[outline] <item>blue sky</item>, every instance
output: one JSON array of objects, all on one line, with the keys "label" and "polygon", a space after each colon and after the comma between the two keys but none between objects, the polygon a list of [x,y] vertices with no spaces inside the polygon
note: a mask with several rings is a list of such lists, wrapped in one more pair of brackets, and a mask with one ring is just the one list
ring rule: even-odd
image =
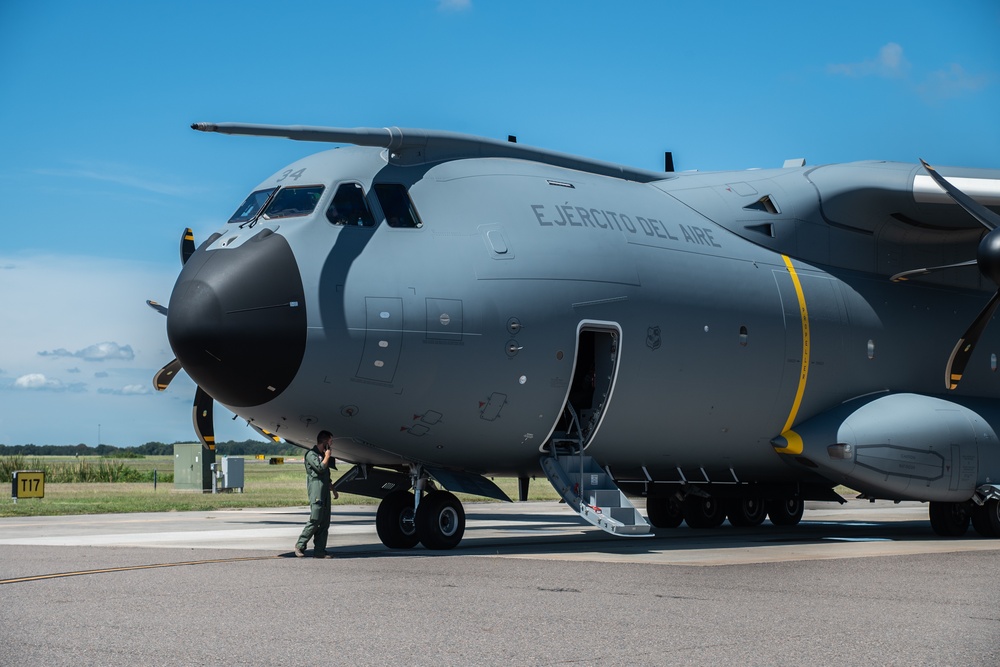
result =
[{"label": "blue sky", "polygon": [[[938,2],[595,2],[454,0],[247,2],[62,2],[51,0],[6,0],[0,4],[0,191],[4,229],[0,257],[0,444],[97,444],[97,440],[122,446],[193,439],[189,408],[195,387],[182,376],[162,395],[151,391],[151,375],[171,358],[163,318],[143,305],[146,297],[166,302],[179,267],[178,244],[183,227],[192,226],[199,241],[220,227],[251,188],[281,166],[326,147],[275,139],[205,135],[188,129],[195,121],[431,128],[502,138],[516,133],[519,142],[649,169],[662,169],[662,151],[673,150],[677,170],[714,170],[780,166],[786,158],[805,157],[809,164],[878,159],[1000,169],[1000,6],[993,0]],[[221,440],[254,438],[252,430],[219,410],[216,432]]]}]

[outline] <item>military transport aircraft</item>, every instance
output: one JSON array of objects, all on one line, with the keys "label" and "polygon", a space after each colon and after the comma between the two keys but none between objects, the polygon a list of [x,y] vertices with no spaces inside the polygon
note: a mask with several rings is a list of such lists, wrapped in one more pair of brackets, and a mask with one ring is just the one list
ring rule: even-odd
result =
[{"label": "military transport aircraft", "polygon": [[[212,446],[212,403],[217,400],[264,435],[309,448],[321,429],[335,433],[334,454],[353,465],[337,488],[381,498],[375,525],[384,545],[452,549],[464,536],[465,514],[455,491],[510,500],[487,476],[517,476],[524,499],[529,479],[543,473],[580,516],[614,535],[641,535],[655,527],[739,525],[796,524],[807,500],[843,501],[833,489],[841,483],[872,499],[929,501],[931,526],[941,536],[960,536],[972,525],[983,536],[1000,537],[1000,331],[987,329],[1000,297],[1000,171],[873,161],[813,167],[792,159],[779,169],[701,173],[647,171],[496,140],[438,131],[198,123],[194,130],[350,145],[320,152],[281,169],[258,185],[223,226],[196,249],[190,229],[180,243],[183,267],[164,313],[175,358],[156,375],[159,390],[182,368],[196,381],[195,428],[206,447]],[[633,496],[646,497],[646,517],[630,504]]]}]

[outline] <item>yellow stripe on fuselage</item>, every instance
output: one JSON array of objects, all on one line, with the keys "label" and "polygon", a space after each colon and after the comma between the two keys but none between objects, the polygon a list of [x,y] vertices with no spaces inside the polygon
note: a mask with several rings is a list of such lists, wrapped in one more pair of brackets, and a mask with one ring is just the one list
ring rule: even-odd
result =
[{"label": "yellow stripe on fuselage", "polygon": [[781,256],[787,268],[795,290],[800,312],[802,335],[802,356],[800,376],[794,400],[788,417],[782,430],[782,434],[788,443],[788,447],[775,449],[780,453],[800,454],[802,450],[802,440],[791,429],[797,417],[807,383],[810,354],[810,337],[808,311],[801,283],[790,258],[785,255]]},{"label": "yellow stripe on fuselage", "polygon": [[803,449],[803,442],[801,437],[794,430],[785,430],[776,441],[784,441],[784,446],[780,447],[774,443],[775,451],[779,453],[797,455],[802,453]]}]

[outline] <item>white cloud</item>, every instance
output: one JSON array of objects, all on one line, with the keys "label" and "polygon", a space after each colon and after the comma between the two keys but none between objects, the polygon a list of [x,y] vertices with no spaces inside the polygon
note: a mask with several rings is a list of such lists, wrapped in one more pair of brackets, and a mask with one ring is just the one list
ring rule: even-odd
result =
[{"label": "white cloud", "polygon": [[138,387],[149,383],[155,371],[172,358],[166,338],[165,319],[145,306],[146,297],[167,301],[178,270],[173,263],[163,265],[107,258],[60,255],[16,255],[0,253],[0,266],[14,266],[11,270],[0,271],[0,310],[4,317],[3,343],[0,347],[0,365],[5,372],[0,401],[0,442],[48,444],[92,442],[97,423],[104,423],[105,441],[130,445],[153,440],[171,441],[191,438],[190,397],[180,392],[181,401],[153,394]]},{"label": "white cloud", "polygon": [[80,392],[85,391],[85,385],[82,383],[75,383],[67,384],[57,379],[51,379],[41,373],[30,373],[21,376],[16,379],[12,385],[13,389],[25,390],[63,392],[67,391],[74,392]]},{"label": "white cloud", "polygon": [[926,102],[932,103],[976,92],[985,88],[993,83],[994,77],[988,74],[977,74],[969,72],[959,64],[953,63],[947,67],[926,73],[913,73],[911,64],[904,55],[903,49],[898,43],[890,42],[882,47],[876,57],[855,63],[833,64],[827,66],[827,73],[852,78],[874,77],[899,80],[908,88],[920,96]]},{"label": "white cloud", "polygon": [[918,92],[927,100],[936,101],[956,97],[983,89],[991,83],[991,77],[987,75],[969,73],[960,65],[953,63],[947,69],[931,72],[923,82],[917,85]]},{"label": "white cloud", "polygon": [[885,78],[902,78],[907,76],[911,68],[909,61],[904,56],[902,46],[894,42],[890,42],[883,46],[875,58],[865,60],[861,62],[840,64],[832,64],[827,67],[827,71],[832,74],[853,77],[877,76]]},{"label": "white cloud", "polygon": [[132,361],[135,357],[134,351],[130,345],[121,346],[114,342],[104,342],[92,345],[72,353],[64,348],[48,351],[38,352],[40,356],[70,357],[82,359],[86,361],[105,361],[109,360],[124,361]]},{"label": "white cloud", "polygon": [[152,388],[148,385],[138,384],[130,384],[118,389],[110,388],[102,388],[98,389],[98,393],[105,394],[127,396],[135,396],[152,394],[153,392]]},{"label": "white cloud", "polygon": [[35,373],[25,375],[20,377],[14,382],[13,387],[21,389],[34,389],[45,388],[46,386],[53,387],[58,385],[53,381],[49,381],[44,374]]},{"label": "white cloud", "polygon": [[[0,346],[0,368],[4,368],[4,380],[0,387],[0,444],[95,444],[99,423],[103,442],[128,447],[151,441],[192,441],[191,405],[196,385],[182,372],[166,392],[154,392],[151,382],[154,373],[174,356],[167,343],[165,319],[144,305],[147,297],[167,302],[178,271],[174,263],[163,265],[94,257],[55,255],[13,255],[0,253],[0,266],[13,266],[12,270],[0,272],[0,312],[4,315],[3,336]],[[215,428],[218,441],[261,438],[241,420],[230,420],[232,414],[216,404]],[[134,359],[126,361],[121,342],[103,346],[93,341],[127,341]],[[41,360],[37,350],[68,350],[69,356],[47,355]],[[80,368],[85,356],[102,357],[106,361]]]}]

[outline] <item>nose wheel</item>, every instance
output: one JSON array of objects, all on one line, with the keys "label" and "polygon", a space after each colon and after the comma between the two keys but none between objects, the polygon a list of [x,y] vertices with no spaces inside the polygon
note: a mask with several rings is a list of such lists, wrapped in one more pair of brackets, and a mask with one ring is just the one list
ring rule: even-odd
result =
[{"label": "nose wheel", "polygon": [[422,499],[416,513],[415,522],[419,540],[427,549],[438,550],[451,549],[458,545],[464,535],[465,525],[465,514],[461,502],[452,493],[445,491],[435,491],[428,494]]},{"label": "nose wheel", "polygon": [[376,514],[376,531],[383,544],[389,549],[409,549],[420,543],[430,550],[448,550],[458,545],[463,538],[466,523],[465,512],[459,499],[450,492],[438,490],[432,491],[423,496],[416,508],[415,496],[413,492],[400,490],[391,493],[382,500]]},{"label": "nose wheel", "polygon": [[414,547],[419,541],[415,525],[414,494],[405,490],[399,490],[391,493],[383,499],[378,508],[376,516],[376,531],[383,544],[389,549],[406,549]]}]

